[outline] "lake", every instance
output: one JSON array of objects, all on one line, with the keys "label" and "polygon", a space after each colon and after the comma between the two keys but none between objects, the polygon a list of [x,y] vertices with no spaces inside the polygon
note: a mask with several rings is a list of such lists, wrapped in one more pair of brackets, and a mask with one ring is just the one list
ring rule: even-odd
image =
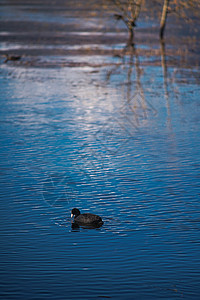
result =
[{"label": "lake", "polygon": [[[59,41],[51,46],[50,26],[58,26],[56,33],[52,32],[53,37],[60,38],[62,24],[69,24],[69,35],[74,32],[70,26],[83,26],[80,36],[90,36],[87,30],[98,26],[99,18],[86,20],[79,16],[64,15],[61,9],[53,13],[40,3],[37,8],[29,1],[18,6],[15,0],[7,6],[5,0],[1,14],[4,18],[2,33],[0,78],[1,96],[0,125],[1,129],[0,172],[1,272],[0,295],[3,300],[12,299],[113,299],[117,300],[150,299],[199,299],[200,289],[200,242],[199,238],[200,220],[200,144],[199,140],[200,118],[200,71],[196,61],[189,66],[185,62],[181,64],[178,55],[166,55],[158,41],[153,42],[157,52],[148,57],[145,49],[151,51],[151,45],[139,42],[134,47],[122,53],[124,35],[115,41],[114,32],[112,42],[92,41],[77,41],[78,31],[69,43]],[[105,225],[98,229],[72,228],[70,213],[75,206],[83,212],[91,212],[102,216]],[[4,53],[15,53],[23,56],[18,60],[5,62]],[[48,35],[48,43],[37,38],[39,24]],[[166,42],[165,48],[169,51],[175,49]],[[27,42],[32,33],[34,39]]]}]

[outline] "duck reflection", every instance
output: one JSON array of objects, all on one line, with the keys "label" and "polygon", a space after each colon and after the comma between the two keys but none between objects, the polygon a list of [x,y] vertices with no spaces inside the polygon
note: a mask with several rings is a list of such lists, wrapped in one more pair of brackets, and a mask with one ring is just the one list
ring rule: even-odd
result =
[{"label": "duck reflection", "polygon": [[81,225],[75,222],[72,222],[71,227],[72,231],[80,231],[81,227],[83,229],[98,229],[103,226],[98,224],[92,225]]}]

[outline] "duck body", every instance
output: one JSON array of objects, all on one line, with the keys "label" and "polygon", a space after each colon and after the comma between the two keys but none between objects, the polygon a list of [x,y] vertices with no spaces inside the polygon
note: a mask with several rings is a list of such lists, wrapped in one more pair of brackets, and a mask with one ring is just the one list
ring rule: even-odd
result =
[{"label": "duck body", "polygon": [[80,225],[90,225],[95,226],[95,225],[99,227],[103,225],[103,222],[101,217],[97,215],[89,213],[87,213],[81,214],[79,210],[77,208],[73,208],[71,212],[71,217],[74,217],[74,222]]},{"label": "duck body", "polygon": [[6,54],[6,56],[5,54],[6,58],[4,62],[7,63],[9,61],[16,61],[21,59],[21,56],[15,55],[10,55]]}]

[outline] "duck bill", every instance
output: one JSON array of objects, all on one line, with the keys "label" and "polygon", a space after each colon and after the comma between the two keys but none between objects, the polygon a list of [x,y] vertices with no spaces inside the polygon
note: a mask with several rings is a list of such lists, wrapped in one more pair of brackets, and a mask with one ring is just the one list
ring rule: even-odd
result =
[{"label": "duck bill", "polygon": [[73,216],[75,215],[71,214],[71,218],[73,218]]}]

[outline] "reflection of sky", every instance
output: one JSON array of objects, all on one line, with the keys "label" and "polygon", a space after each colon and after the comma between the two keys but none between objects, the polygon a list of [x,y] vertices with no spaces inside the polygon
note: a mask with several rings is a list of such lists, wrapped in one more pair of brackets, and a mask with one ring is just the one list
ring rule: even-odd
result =
[{"label": "reflection of sky", "polygon": [[[163,71],[159,65],[158,57],[134,57],[132,68],[128,56],[124,57],[124,64],[120,57],[87,55],[81,56],[23,56],[20,61],[3,63],[0,67],[0,204],[0,259],[1,296],[5,299],[87,300],[109,297],[116,300],[149,299],[181,299],[196,300],[199,296],[199,269],[200,264],[199,233],[200,226],[199,179],[200,154],[199,131],[200,120],[199,91],[199,68],[183,69],[176,67],[168,68],[168,78],[163,78]],[[66,11],[59,5],[70,1],[19,1],[27,4],[27,9],[16,0],[4,1],[0,15],[6,15],[7,20],[20,20],[52,23],[61,25],[68,24],[75,32],[80,21],[83,36],[90,29],[106,27],[103,19],[101,25],[96,18],[85,19],[72,17],[72,11]],[[97,230],[80,229],[73,231],[71,227],[70,209],[77,206],[84,212],[93,212],[101,215],[104,221],[103,227]],[[17,49],[18,43],[3,43],[1,50]],[[139,28],[149,24],[138,22]],[[76,49],[80,45],[68,48],[64,45],[64,49]],[[54,12],[48,5],[54,3]],[[44,45],[46,51],[52,45]],[[73,15],[78,13],[74,7]],[[113,26],[112,19],[107,20]],[[61,50],[62,45],[55,45]],[[17,3],[13,6],[6,3]]]},{"label": "reflection of sky", "polygon": [[[1,168],[1,212],[2,230],[7,237],[3,245],[4,264],[3,289],[8,295],[12,294],[12,289],[7,290],[7,277],[16,294],[20,285],[20,292],[27,299],[30,292],[39,299],[42,291],[46,292],[49,299],[56,299],[55,288],[60,298],[67,293],[71,299],[80,299],[83,290],[87,298],[92,294],[94,299],[106,289],[114,299],[124,300],[124,295],[136,295],[136,299],[147,298],[151,294],[161,299],[167,295],[172,299],[184,291],[184,295],[190,295],[191,286],[195,296],[200,288],[196,280],[196,267],[199,263],[199,174],[199,86],[189,70],[182,72],[169,68],[168,94],[164,91],[162,71],[160,67],[144,66],[138,75],[134,65],[131,74],[129,65],[104,67],[46,68],[15,67],[5,63],[1,68],[1,148],[0,152]],[[100,230],[71,232],[71,224],[68,216],[72,206],[79,206],[84,212],[90,211],[100,214],[106,223]],[[87,62],[101,61],[102,57],[85,56],[78,59]],[[34,275],[34,282],[26,287],[24,279],[31,282]],[[74,292],[71,287],[78,286],[78,293]],[[133,292],[133,282],[136,286]]]},{"label": "reflection of sky", "polygon": [[[155,68],[156,78],[148,75],[154,71],[152,67],[146,67],[142,80],[142,86],[137,86],[135,70],[132,74],[132,80],[131,91],[127,92],[130,86],[127,81],[126,71],[120,68],[111,74],[110,81],[106,82],[106,75],[107,71],[102,68],[98,71],[94,68],[86,66],[82,68],[38,69],[17,68],[12,70],[12,76],[6,89],[11,98],[11,102],[4,102],[5,110],[8,105],[7,113],[2,117],[8,122],[12,121],[13,125],[19,130],[19,136],[25,141],[30,142],[30,136],[33,143],[37,134],[41,149],[45,149],[46,134],[50,139],[51,148],[57,137],[56,147],[69,147],[71,142],[76,148],[76,143],[91,143],[96,150],[111,153],[124,150],[124,155],[120,152],[123,158],[130,156],[131,142],[138,143],[138,139],[143,140],[143,146],[152,148],[150,152],[160,156],[161,150],[165,153],[166,146],[172,150],[172,158],[166,156],[163,160],[174,159],[178,153],[174,156],[173,151],[178,151],[177,144],[182,142],[180,136],[184,135],[184,144],[191,144],[195,143],[198,118],[198,110],[193,108],[196,104],[196,95],[193,90],[194,100],[183,105],[185,100],[177,90],[179,86],[175,83],[170,86],[172,95],[174,95],[173,88],[176,92],[176,98],[170,97],[167,101],[161,92],[163,88],[162,72],[159,68]],[[142,155],[138,167],[142,168],[146,165]],[[185,109],[186,104],[192,113],[188,115]],[[57,160],[56,155],[52,148],[54,159]],[[190,91],[182,89],[186,95]],[[125,149],[119,147],[120,142]],[[58,150],[61,156],[63,151]],[[174,161],[179,162],[178,157]],[[119,159],[118,163],[123,163]]]},{"label": "reflection of sky", "polygon": [[14,43],[2,42],[0,46],[0,48],[2,51],[15,50],[20,50],[23,48],[24,50],[43,49],[47,50],[51,49],[68,50],[90,50],[88,51],[94,50],[98,50],[96,49],[103,50],[109,50],[113,49],[120,50],[124,48],[124,45],[122,44],[106,45],[98,44],[94,44],[74,45],[58,45],[46,44],[46,43],[42,45],[41,42],[39,45],[35,44],[31,45],[24,45],[24,43]]}]

